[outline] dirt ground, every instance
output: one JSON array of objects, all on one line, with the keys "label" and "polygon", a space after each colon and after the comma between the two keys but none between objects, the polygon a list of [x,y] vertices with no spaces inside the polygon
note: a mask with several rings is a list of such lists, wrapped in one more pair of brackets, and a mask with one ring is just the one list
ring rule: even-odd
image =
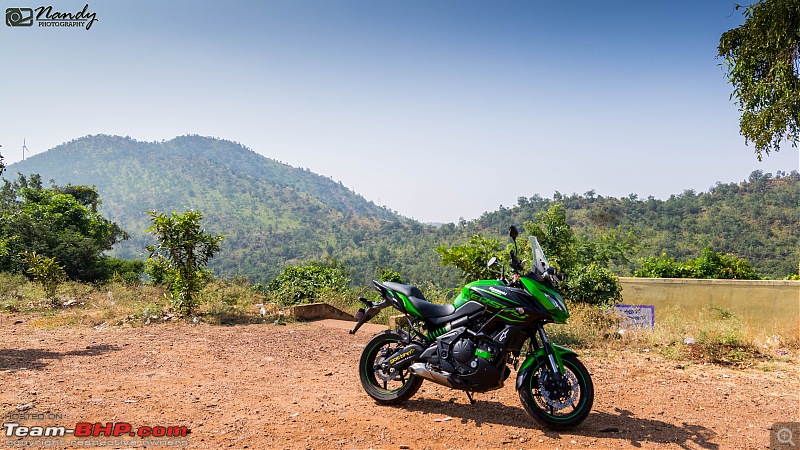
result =
[{"label": "dirt ground", "polygon": [[[401,407],[377,406],[361,389],[356,369],[362,348],[377,328],[366,327],[353,336],[333,321],[287,325],[216,326],[175,324],[132,328],[66,328],[46,329],[30,327],[23,316],[0,315],[0,412],[3,416],[2,438],[4,447],[72,448],[106,446],[124,448],[154,444],[165,448],[346,449],[689,448],[770,448],[770,429],[776,421],[799,421],[798,367],[785,363],[768,372],[695,364],[680,364],[648,352],[616,352],[601,356],[586,355],[581,358],[592,374],[596,391],[595,407],[586,421],[576,430],[561,433],[542,430],[525,414],[513,385],[514,373],[504,389],[477,395],[477,404],[470,405],[465,394],[426,381],[416,396]],[[150,438],[133,437],[127,432],[118,437],[34,437],[36,427],[61,426],[75,430],[78,423],[130,424],[133,432],[151,433]],[[190,432],[184,437],[153,437],[172,427],[187,427]],[[19,423],[9,438],[9,423]]]}]

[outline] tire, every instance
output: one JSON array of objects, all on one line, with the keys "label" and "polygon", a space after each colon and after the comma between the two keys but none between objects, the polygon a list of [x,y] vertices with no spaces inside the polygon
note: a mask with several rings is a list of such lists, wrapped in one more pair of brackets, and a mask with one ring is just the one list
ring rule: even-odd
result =
[{"label": "tire", "polygon": [[568,430],[576,427],[587,417],[591,410],[594,398],[594,388],[589,372],[581,362],[573,355],[564,355],[562,358],[567,386],[561,385],[562,391],[558,392],[559,387],[553,383],[548,383],[548,378],[552,376],[547,359],[541,358],[534,363],[535,367],[527,373],[520,388],[519,395],[526,412],[538,423],[543,427],[554,430]]},{"label": "tire", "polygon": [[367,393],[371,397],[378,403],[386,405],[396,405],[404,402],[414,395],[418,390],[423,381],[420,377],[412,374],[406,369],[392,375],[382,371],[379,366],[382,361],[399,349],[403,348],[402,336],[394,331],[386,331],[375,336],[368,342],[361,356],[359,366],[359,373],[362,386]]}]

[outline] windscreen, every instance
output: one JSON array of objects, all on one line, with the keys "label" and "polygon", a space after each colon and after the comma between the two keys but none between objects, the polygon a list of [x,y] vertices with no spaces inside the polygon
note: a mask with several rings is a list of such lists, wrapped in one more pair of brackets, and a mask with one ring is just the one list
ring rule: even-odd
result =
[{"label": "windscreen", "polygon": [[549,265],[543,250],[536,237],[531,235],[529,238],[532,251],[533,260],[532,269],[541,273],[545,272]]}]

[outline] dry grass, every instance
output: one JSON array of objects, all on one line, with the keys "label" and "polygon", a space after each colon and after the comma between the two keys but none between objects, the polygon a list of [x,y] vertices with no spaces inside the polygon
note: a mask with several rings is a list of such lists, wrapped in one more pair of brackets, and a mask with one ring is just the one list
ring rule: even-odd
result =
[{"label": "dry grass", "polygon": [[797,355],[800,348],[797,322],[780,325],[768,330],[753,327],[723,308],[705,309],[696,314],[688,316],[678,309],[658,312],[654,329],[621,330],[615,314],[585,305],[570,304],[571,316],[567,325],[552,325],[547,328],[553,342],[597,352],[625,349],[635,351],[653,351],[671,359],[724,365],[742,368],[751,367],[767,369],[772,361],[789,361]]},{"label": "dry grass", "polygon": [[[698,313],[687,314],[679,309],[658,311],[654,329],[620,331],[617,315],[583,304],[569,304],[571,316],[566,325],[547,325],[547,332],[554,343],[594,353],[624,349],[635,351],[652,351],[673,359],[770,370],[774,362],[792,361],[800,350],[800,338],[797,321],[777,324],[769,330],[755,329],[725,309],[705,309]],[[0,273],[0,313],[22,314],[30,317],[33,325],[43,327],[78,326],[143,326],[166,321],[201,321],[218,325],[256,323],[271,323],[283,320],[280,306],[264,303],[264,296],[254,291],[244,279],[218,280],[206,286],[201,295],[200,307],[191,317],[182,317],[174,311],[168,295],[161,287],[115,283],[96,285],[67,282],[59,288],[58,297],[61,306],[51,307],[40,287],[22,276]],[[372,289],[363,288],[352,291],[327,293],[324,297],[328,303],[353,315],[361,305],[357,300],[359,295],[377,302],[377,295]],[[440,304],[452,301],[452,292],[425,287],[430,299]],[[397,311],[387,307],[371,322],[386,324]],[[694,340],[693,344],[686,344],[687,337]]]}]

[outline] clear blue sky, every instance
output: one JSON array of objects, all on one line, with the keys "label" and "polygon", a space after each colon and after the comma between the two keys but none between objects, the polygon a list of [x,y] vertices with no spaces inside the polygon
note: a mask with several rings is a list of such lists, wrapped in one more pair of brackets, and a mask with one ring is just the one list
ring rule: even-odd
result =
[{"label": "clear blue sky", "polygon": [[[102,0],[87,3],[98,19],[89,29],[0,26],[0,151],[8,163],[20,160],[23,137],[32,153],[39,153],[71,139],[90,134],[117,134],[151,142],[190,133],[235,140],[266,156],[334,178],[373,201],[423,221],[455,221],[514,204],[519,196],[583,193],[593,188],[601,196],[652,195],[662,199],[687,189],[706,190],[717,182],[742,181],[754,170],[769,172],[798,170],[798,150],[789,146],[759,163],[738,132],[738,112],[715,52],[720,34],[743,21],[732,0],[596,2],[383,0],[189,1]],[[68,0],[53,3],[60,12],[79,12],[87,2]],[[49,6],[29,0],[2,0],[4,8]]]}]

